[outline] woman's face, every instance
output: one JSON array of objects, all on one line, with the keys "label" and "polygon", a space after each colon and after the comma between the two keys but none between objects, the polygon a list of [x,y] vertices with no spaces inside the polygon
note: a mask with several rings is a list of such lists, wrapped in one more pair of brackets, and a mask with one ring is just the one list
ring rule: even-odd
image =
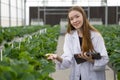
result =
[{"label": "woman's face", "polygon": [[83,23],[83,17],[81,13],[75,10],[74,10],[70,12],[69,12],[68,16],[71,24],[75,29],[78,29],[82,27]]}]

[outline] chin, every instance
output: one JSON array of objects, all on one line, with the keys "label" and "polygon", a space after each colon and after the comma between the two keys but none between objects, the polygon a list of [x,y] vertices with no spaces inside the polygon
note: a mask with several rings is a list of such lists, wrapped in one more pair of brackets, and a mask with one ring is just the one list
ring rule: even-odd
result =
[{"label": "chin", "polygon": [[80,29],[79,25],[77,28],[76,26],[76,29]]}]

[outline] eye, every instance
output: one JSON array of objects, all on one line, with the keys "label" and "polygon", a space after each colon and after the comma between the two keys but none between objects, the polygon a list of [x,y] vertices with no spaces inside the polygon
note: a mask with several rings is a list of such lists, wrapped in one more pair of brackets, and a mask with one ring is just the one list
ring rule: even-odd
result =
[{"label": "eye", "polygon": [[71,22],[74,18],[75,19],[81,17],[78,15],[74,15],[74,16],[69,18]]},{"label": "eye", "polygon": [[81,16],[77,15],[76,14],[75,18],[79,18]]},{"label": "eye", "polygon": [[74,18],[70,18],[70,21],[74,20],[72,19]]}]

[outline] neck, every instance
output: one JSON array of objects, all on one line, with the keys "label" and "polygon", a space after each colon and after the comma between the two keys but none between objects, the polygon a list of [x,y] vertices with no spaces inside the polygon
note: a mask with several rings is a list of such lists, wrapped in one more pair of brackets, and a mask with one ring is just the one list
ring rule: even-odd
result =
[{"label": "neck", "polygon": [[82,30],[81,29],[77,29],[77,32],[79,37],[83,37]]}]

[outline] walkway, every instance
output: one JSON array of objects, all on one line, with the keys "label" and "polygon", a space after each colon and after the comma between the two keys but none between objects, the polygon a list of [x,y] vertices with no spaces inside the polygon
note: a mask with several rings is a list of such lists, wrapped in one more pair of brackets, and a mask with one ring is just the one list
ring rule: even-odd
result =
[{"label": "walkway", "polygon": [[[65,69],[67,70],[58,70],[54,73],[51,74],[52,78],[55,80],[69,80],[70,69]],[[59,36],[57,49],[57,53],[58,55],[62,55],[63,51],[64,35],[65,30],[66,31],[64,26],[62,24],[61,31],[61,35]],[[114,73],[111,68],[110,69],[107,65],[106,68],[106,80],[114,80]]]}]

